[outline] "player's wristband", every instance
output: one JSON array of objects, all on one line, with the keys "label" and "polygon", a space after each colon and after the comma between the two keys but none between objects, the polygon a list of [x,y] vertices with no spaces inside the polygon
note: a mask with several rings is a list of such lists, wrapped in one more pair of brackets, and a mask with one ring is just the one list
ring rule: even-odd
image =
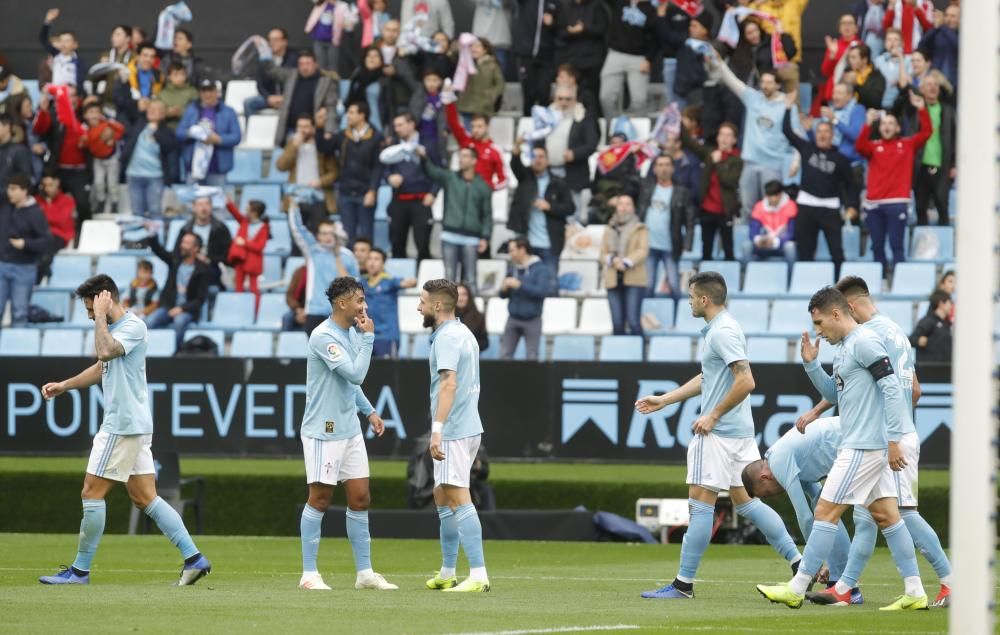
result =
[{"label": "player's wristband", "polygon": [[432,422],[432,433],[436,434],[440,434],[443,429],[443,422],[437,421]]}]

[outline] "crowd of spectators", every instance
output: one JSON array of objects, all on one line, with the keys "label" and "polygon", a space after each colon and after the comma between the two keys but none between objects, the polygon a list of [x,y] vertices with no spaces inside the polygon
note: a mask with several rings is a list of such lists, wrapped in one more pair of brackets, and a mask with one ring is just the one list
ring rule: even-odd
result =
[{"label": "crowd of spectators", "polygon": [[[141,27],[113,26],[108,50],[94,67],[80,59],[78,34],[57,28],[60,10],[46,12],[40,34],[44,55],[37,104],[8,65],[0,65],[0,300],[12,299],[14,324],[24,324],[32,286],[44,277],[53,254],[77,241],[83,221],[128,207],[156,235],[168,207],[189,219],[169,252],[155,236],[144,241],[170,269],[164,288],[151,290],[144,260],[129,295],[152,327],[173,326],[181,345],[187,326],[204,318],[204,306],[224,286],[256,294],[271,223],[287,212],[292,238],[307,264],[287,279],[288,311],[283,328],[312,330],[329,312],[322,289],[338,274],[362,277],[375,321],[385,328],[376,341],[378,355],[397,355],[396,295],[415,282],[391,277],[385,270],[387,258],[431,258],[435,201],[444,197],[439,249],[447,277],[463,284],[462,307],[486,347],[483,316],[475,306],[478,260],[491,255],[494,194],[501,193],[510,202],[506,225],[516,238],[500,248],[510,260],[499,294],[511,300],[501,355],[509,359],[523,337],[529,358],[537,357],[543,299],[560,293],[559,258],[572,226],[606,224],[599,256],[615,334],[642,334],[640,306],[646,296],[682,296],[680,262],[700,226],[702,262],[717,258],[717,238],[724,259],[811,261],[821,232],[838,271],[845,258],[840,232],[846,223],[864,231],[887,279],[904,256],[907,224],[951,224],[950,194],[956,175],[959,0],[940,10],[927,0],[860,0],[829,28],[817,77],[802,67],[804,0],[575,0],[476,0],[471,33],[458,33],[446,0],[403,0],[400,16],[392,15],[384,1],[316,0],[297,39],[279,24],[254,40],[256,95],[244,101],[244,115],[275,112],[274,166],[289,177],[281,211],[251,199],[241,212],[223,193],[242,136],[240,116],[223,102],[222,74],[197,55],[192,31],[176,27],[164,47],[162,32],[152,41]],[[529,127],[520,131],[509,154],[490,134],[490,121],[502,107],[506,80],[517,79]],[[913,343],[932,352],[945,346],[937,331],[951,324],[951,300],[937,290]],[[629,117],[649,117],[650,81],[662,77],[668,102],[651,134],[640,137]],[[390,188],[388,244],[372,245],[378,190]],[[799,89],[809,78],[815,89],[808,104]],[[747,225],[745,244],[734,244],[739,225]],[[184,205],[177,185],[195,186]],[[227,210],[239,227],[234,236],[225,225]],[[305,38],[312,46],[297,51],[289,42]]]}]

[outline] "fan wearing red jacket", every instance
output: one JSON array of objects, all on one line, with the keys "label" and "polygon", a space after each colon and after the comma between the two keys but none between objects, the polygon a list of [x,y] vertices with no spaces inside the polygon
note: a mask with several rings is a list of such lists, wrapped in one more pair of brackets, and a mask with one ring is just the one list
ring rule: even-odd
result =
[{"label": "fan wearing red jacket", "polygon": [[455,102],[446,104],[446,115],[449,126],[460,148],[471,147],[476,150],[478,157],[475,171],[495,191],[505,188],[507,184],[507,180],[504,157],[501,149],[489,137],[489,119],[486,115],[478,114],[472,115],[471,122],[471,135],[464,128],[460,120]]},{"label": "fan wearing red jacket", "polygon": [[73,198],[61,190],[61,184],[57,175],[53,172],[47,172],[42,179],[38,194],[35,195],[35,199],[45,215],[53,238],[58,244],[54,246],[56,251],[70,245],[75,237],[74,215],[76,210],[76,205]]},{"label": "fan wearing red jacket", "polygon": [[[872,109],[868,111],[866,122],[857,138],[856,150],[868,160],[867,190],[863,204],[866,213],[866,224],[869,230],[874,258],[883,265],[884,274],[888,273],[885,251],[885,239],[887,235],[892,249],[894,263],[902,262],[904,258],[904,237],[911,194],[915,155],[933,133],[932,122],[923,98],[911,92],[910,101],[919,114],[919,130],[911,137],[898,137],[901,127],[894,114]],[[871,140],[871,127],[877,120],[880,139]]]},{"label": "fan wearing red jacket", "polygon": [[845,69],[846,63],[845,55],[852,44],[861,41],[858,37],[858,25],[854,16],[849,13],[841,15],[839,22],[839,38],[834,38],[829,36],[825,37],[826,48],[821,67],[821,73],[825,80],[819,89],[813,102],[810,114],[814,117],[820,117],[820,108],[829,103],[833,94],[834,87],[839,81]]},{"label": "fan wearing red jacket", "polygon": [[[77,89],[72,86],[57,86],[49,84],[41,94],[38,110],[33,126],[33,132],[43,138],[55,155],[51,161],[55,166],[64,191],[74,198],[77,208],[76,228],[78,232],[83,221],[91,219],[91,214],[88,189],[90,185],[87,167],[87,158],[80,142],[85,133],[84,128],[77,117],[75,110],[78,104]],[[50,109],[50,105],[54,102],[54,116]]]},{"label": "fan wearing red jacket", "polygon": [[83,115],[86,126],[85,133],[79,142],[93,158],[92,163],[94,180],[93,185],[94,198],[98,209],[103,208],[104,213],[109,213],[118,202],[118,189],[120,173],[120,154],[118,150],[118,144],[124,133],[124,127],[120,122],[106,118],[100,102],[89,102],[84,108]]},{"label": "fan wearing red jacket", "polygon": [[916,49],[923,34],[934,28],[934,4],[929,0],[895,0],[887,4],[883,22],[883,30],[895,27],[901,31],[903,42],[904,54],[908,55]]},{"label": "fan wearing red jacket", "polygon": [[255,294],[257,306],[259,307],[260,295],[258,287],[258,278],[263,272],[263,252],[269,237],[269,225],[265,216],[266,204],[258,200],[249,200],[245,216],[232,201],[227,199],[226,206],[231,215],[240,224],[235,239],[232,241],[228,255],[228,263],[235,268],[234,290],[241,293],[244,289],[244,278],[249,278],[249,290]]}]

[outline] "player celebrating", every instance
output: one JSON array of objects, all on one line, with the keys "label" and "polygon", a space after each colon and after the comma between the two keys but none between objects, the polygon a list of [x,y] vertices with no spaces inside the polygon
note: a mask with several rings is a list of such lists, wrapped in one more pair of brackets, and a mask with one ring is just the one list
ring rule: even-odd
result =
[{"label": "player celebrating", "polygon": [[[742,471],[742,481],[748,494],[764,499],[787,492],[789,499],[793,506],[802,535],[808,539],[812,529],[815,502],[822,488],[820,481],[827,477],[836,457],[842,434],[839,417],[829,417],[815,422],[802,433],[792,427],[767,450],[764,458],[749,464]],[[842,578],[852,544],[844,524],[838,522],[838,534],[828,562],[830,586]],[[863,604],[863,597],[859,589],[849,587],[847,597],[838,598],[837,605]],[[863,506],[855,506],[855,522],[857,527],[859,509],[866,517],[871,517]]]},{"label": "player celebrating", "polygon": [[780,516],[763,502],[750,496],[742,486],[741,473],[744,466],[760,458],[750,407],[749,397],[755,386],[746,350],[746,341],[740,325],[726,309],[727,291],[724,278],[716,272],[702,272],[692,277],[689,284],[689,300],[693,315],[705,319],[707,325],[702,331],[705,341],[701,373],[682,386],[663,395],[643,397],[635,404],[640,413],[647,414],[701,394],[701,414],[691,427],[695,435],[688,448],[688,471],[690,522],[682,543],[680,569],[672,583],[658,590],[642,593],[642,597],[660,599],[690,599],[694,597],[693,583],[701,558],[711,539],[715,504],[719,491],[728,490],[737,512],[758,527],[773,547],[797,570],[801,557]]},{"label": "player celebrating", "polygon": [[[434,461],[434,499],[439,514],[442,565],[437,575],[425,583],[429,589],[450,592],[489,592],[490,588],[485,562],[480,521],[469,491],[471,469],[479,449],[483,428],[478,410],[480,387],[479,348],[474,336],[468,328],[456,319],[455,312],[458,296],[457,285],[444,279],[426,281],[421,292],[418,309],[422,316],[424,326],[433,329],[429,359],[432,432],[429,451]],[[460,543],[470,564],[470,577],[458,584],[455,571]]]},{"label": "player celebrating", "polygon": [[369,368],[374,340],[374,324],[366,313],[367,306],[361,284],[353,277],[340,277],[332,281],[326,292],[333,314],[315,328],[310,337],[307,358],[306,403],[301,430],[309,495],[300,519],[303,571],[298,587],[313,590],[330,590],[317,570],[317,562],[322,520],[331,500],[334,486],[343,482],[347,501],[346,532],[353,552],[357,573],[355,589],[393,590],[398,588],[373,571],[371,562],[368,508],[370,502],[368,457],[358,417],[358,411],[366,417],[377,435],[383,435],[384,424],[360,388]]},{"label": "player celebrating", "polygon": [[904,595],[880,610],[910,610],[927,608],[927,599],[920,577],[911,536],[898,511],[894,471],[901,471],[907,464],[900,442],[903,432],[903,417],[910,407],[904,400],[903,390],[882,341],[874,331],[860,327],[851,315],[847,300],[836,288],[825,287],[813,295],[808,306],[817,335],[839,346],[833,364],[834,376],[827,375],[818,361],[819,341],[811,342],[807,332],[802,335],[801,352],[808,376],[824,398],[840,406],[843,435],[838,453],[815,508],[815,521],[806,546],[802,566],[789,583],[774,586],[758,585],[757,589],[766,599],[795,608],[800,608],[813,575],[828,557],[837,535],[837,522],[849,505],[866,505],[880,527],[904,581]]},{"label": "player celebrating", "polygon": [[[917,510],[918,476],[920,441],[913,422],[912,407],[908,407],[901,415],[903,433],[899,443],[907,463],[895,480],[900,514],[914,540],[915,547],[931,563],[940,581],[940,590],[932,606],[945,607],[950,605],[951,585],[951,565],[936,533]],[[890,318],[878,312],[865,281],[861,277],[849,276],[838,282],[836,287],[847,299],[851,314],[857,322],[873,330],[878,334],[894,363],[907,405],[914,406],[919,399],[920,389],[915,367],[915,359],[908,337]],[[840,583],[836,589],[806,596],[813,602],[824,604],[836,604],[842,602],[845,589],[855,586],[874,549],[877,535],[875,522],[863,507],[855,507],[855,533],[849,560]],[[824,399],[801,418],[798,424],[804,427],[833,405]]]},{"label": "player celebrating", "polygon": [[178,513],[157,495],[154,462],[151,450],[153,427],[146,381],[145,362],[147,347],[147,328],[142,320],[120,305],[118,285],[107,275],[99,274],[85,281],[76,291],[95,326],[94,341],[98,362],[81,373],[65,381],[45,384],[41,389],[45,399],[51,399],[68,391],[83,389],[101,382],[103,388],[105,408],[102,426],[94,438],[82,492],[83,517],[80,530],[78,553],[72,565],[56,574],[38,578],[42,584],[89,584],[91,563],[105,528],[106,507],[105,498],[116,482],[123,482],[133,503],[147,514],[180,551],[185,561],[177,585],[191,585],[212,571],[211,563],[198,550]]}]

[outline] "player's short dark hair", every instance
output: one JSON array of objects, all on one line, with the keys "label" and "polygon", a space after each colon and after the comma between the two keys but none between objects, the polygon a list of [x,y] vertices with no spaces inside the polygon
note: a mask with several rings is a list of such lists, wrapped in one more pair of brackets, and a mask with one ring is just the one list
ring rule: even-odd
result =
[{"label": "player's short dark hair", "polygon": [[387,262],[388,257],[386,251],[378,247],[373,247],[369,253],[377,254],[382,257],[383,263]]},{"label": "player's short dark hair", "polygon": [[816,311],[825,313],[834,309],[838,309],[845,314],[849,314],[850,310],[848,302],[844,295],[837,288],[830,286],[825,286],[814,294],[810,300],[807,309],[809,313]]},{"label": "player's short dark hair", "polygon": [[437,279],[429,280],[423,285],[423,289],[430,295],[435,295],[444,296],[446,300],[446,304],[449,308],[453,309],[457,304],[458,295],[456,283],[446,279]]},{"label": "player's short dark hair", "polygon": [[749,496],[752,498],[756,496],[754,492],[755,488],[756,480],[759,476],[764,466],[764,459],[758,459],[745,466],[741,474],[741,478],[744,488]]},{"label": "player's short dark hair", "polygon": [[89,278],[78,287],[75,292],[76,296],[82,299],[87,298],[93,298],[103,291],[108,291],[114,300],[118,302],[119,296],[119,288],[113,279],[109,276],[105,274],[98,274]]},{"label": "player's short dark hair", "polygon": [[951,295],[944,291],[938,290],[932,293],[929,298],[929,305],[931,310],[934,310],[943,303],[952,301]]},{"label": "player's short dark hair", "polygon": [[153,267],[152,263],[148,260],[142,259],[137,262],[137,270],[153,271]]},{"label": "player's short dark hair", "polygon": [[359,243],[366,244],[371,248],[373,244],[372,240],[366,236],[358,236],[353,240],[352,244],[352,248]]},{"label": "player's short dark hair", "polygon": [[326,292],[326,295],[331,305],[339,298],[346,294],[352,294],[358,291],[363,292],[363,288],[358,280],[350,276],[343,276],[335,279],[331,282]]},{"label": "player's short dark hair", "polygon": [[349,104],[348,108],[355,107],[359,114],[363,114],[366,122],[369,120],[371,112],[370,106],[364,101],[354,101]]},{"label": "player's short dark hair", "polygon": [[845,296],[852,295],[859,295],[870,296],[869,288],[865,280],[858,276],[846,276],[836,283],[835,288]]},{"label": "player's short dark hair", "polygon": [[727,287],[725,279],[720,273],[712,271],[703,271],[691,277],[689,281],[689,286],[697,288],[702,293],[707,296],[712,303],[717,306],[724,306],[727,300]]},{"label": "player's short dark hair", "polygon": [[14,186],[26,191],[30,191],[31,187],[31,180],[29,176],[25,174],[16,174],[9,177],[7,181],[7,186]]},{"label": "player's short dark hair", "polygon": [[764,188],[764,192],[766,196],[774,196],[782,194],[782,185],[780,181],[776,180],[772,180],[765,183]]}]

